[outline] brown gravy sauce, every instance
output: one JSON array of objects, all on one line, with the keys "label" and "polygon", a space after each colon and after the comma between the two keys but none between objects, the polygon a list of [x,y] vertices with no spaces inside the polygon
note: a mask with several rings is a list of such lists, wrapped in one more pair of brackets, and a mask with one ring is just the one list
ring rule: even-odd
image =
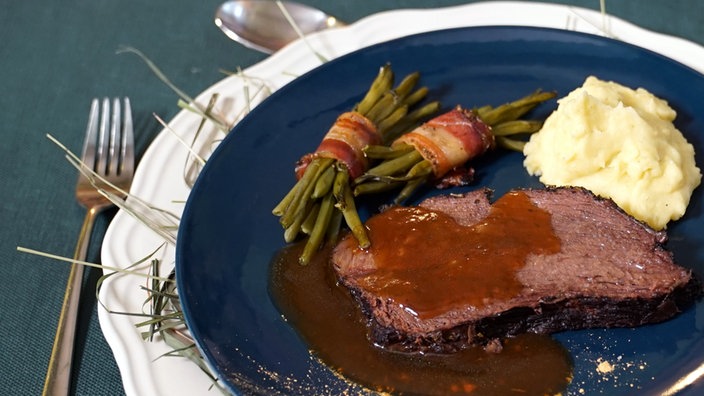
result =
[{"label": "brown gravy sauce", "polygon": [[371,245],[369,252],[374,256],[375,270],[365,277],[358,280],[361,287],[397,303],[420,318],[432,318],[457,306],[481,307],[489,300],[506,300],[518,294],[523,287],[516,275],[529,254],[548,254],[560,252],[560,241],[552,229],[550,214],[534,205],[525,193],[517,191],[504,195],[493,204],[487,217],[476,225],[463,227],[447,214],[419,207],[394,207],[370,219],[367,223]]},{"label": "brown gravy sauce", "polygon": [[[329,260],[329,250],[320,252],[308,266],[299,266],[297,259],[302,249],[301,243],[282,250],[272,263],[270,283],[270,291],[274,301],[288,321],[299,333],[314,354],[333,370],[349,380],[375,391],[407,395],[504,395],[511,394],[544,395],[560,394],[571,380],[572,365],[569,353],[557,342],[547,336],[528,334],[504,340],[503,350],[499,353],[489,353],[478,347],[468,348],[458,353],[443,355],[394,353],[374,346],[367,338],[366,319],[346,288],[339,285]],[[521,197],[507,199],[505,207],[493,210],[494,222],[501,223],[515,217],[518,212],[537,209],[520,201]],[[515,279],[505,274],[502,280],[494,281],[492,287],[478,286],[490,293],[515,293]],[[552,232],[538,227],[534,231],[516,233],[520,238],[541,239]],[[482,230],[476,230],[490,238],[502,239],[507,247],[517,241],[506,241],[506,236],[483,230],[491,227],[488,218]],[[416,309],[424,315],[430,315],[437,306],[414,301]],[[443,304],[452,304],[455,299],[453,293],[443,293]],[[506,227],[514,233],[518,230],[511,219],[511,224]],[[486,282],[489,277],[484,267],[481,278]],[[538,245],[549,250],[556,248],[550,244],[547,248],[538,240]],[[448,242],[461,235],[440,238]],[[464,297],[475,300],[479,298],[477,294]],[[403,298],[412,298],[407,292],[402,291]],[[462,276],[473,285],[480,283]],[[461,289],[458,283],[447,289]],[[525,248],[535,253],[534,246]],[[399,271],[392,264],[392,271]],[[501,244],[500,240],[490,242]]]}]

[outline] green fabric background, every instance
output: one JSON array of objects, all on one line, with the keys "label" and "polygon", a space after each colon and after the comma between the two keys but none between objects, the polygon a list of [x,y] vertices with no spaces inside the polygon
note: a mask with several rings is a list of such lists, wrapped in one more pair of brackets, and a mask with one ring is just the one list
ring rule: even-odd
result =
[{"label": "green fabric background", "polygon": [[[12,1],[3,0],[0,15],[0,349],[0,395],[37,395],[41,391],[69,266],[65,264],[17,252],[15,247],[22,246],[71,257],[84,213],[74,200],[75,171],[66,163],[61,152],[44,135],[51,133],[75,152],[80,151],[90,101],[93,96],[131,96],[140,154],[160,129],[152,116],[155,112],[167,121],[178,112],[175,95],[158,80],[135,55],[117,55],[116,50],[123,45],[133,46],[148,54],[180,88],[193,96],[224,77],[218,70],[250,66],[266,57],[228,40],[211,22],[219,1],[115,0]],[[118,369],[98,324],[93,288],[100,271],[91,270],[87,273],[83,307],[80,318],[77,360],[74,366],[74,395],[119,395],[124,393]],[[612,0],[606,3],[609,13],[651,30],[683,37],[704,45],[704,3],[698,0]],[[382,1],[300,0],[352,22],[370,14],[389,9],[438,7],[468,3],[460,0],[386,0]],[[100,242],[112,212],[100,217],[88,259],[99,263]],[[598,10],[599,0],[556,1]]]}]

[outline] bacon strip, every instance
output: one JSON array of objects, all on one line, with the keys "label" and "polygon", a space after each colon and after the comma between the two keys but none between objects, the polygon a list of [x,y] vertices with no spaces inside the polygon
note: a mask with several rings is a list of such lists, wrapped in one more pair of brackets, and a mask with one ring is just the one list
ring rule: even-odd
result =
[{"label": "bacon strip", "polygon": [[412,145],[420,153],[423,158],[431,163],[435,177],[440,178],[452,169],[462,165],[470,159],[484,153],[495,146],[494,137],[490,126],[485,123],[474,113],[457,105],[456,108],[433,119],[397,139],[392,145],[407,144]]},{"label": "bacon strip", "polygon": [[314,153],[305,155],[296,165],[296,176],[300,179],[311,161],[317,157],[332,158],[346,165],[351,178],[356,178],[365,172],[368,167],[368,161],[364,154],[363,149],[368,145],[376,145],[381,143],[381,138],[374,123],[360,113],[354,112],[348,112],[341,114],[327,133]]}]

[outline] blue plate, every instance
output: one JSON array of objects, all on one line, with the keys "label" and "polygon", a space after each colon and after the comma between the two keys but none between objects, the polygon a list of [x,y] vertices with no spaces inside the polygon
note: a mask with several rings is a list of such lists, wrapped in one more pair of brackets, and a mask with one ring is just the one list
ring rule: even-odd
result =
[{"label": "blue plate", "polygon": [[[182,218],[178,237],[176,266],[179,292],[187,323],[209,363],[233,392],[251,394],[337,394],[351,387],[310,356],[307,346],[284,320],[271,301],[267,288],[269,265],[275,254],[284,246],[281,227],[270,211],[293,184],[293,165],[301,155],[314,149],[337,115],[352,108],[382,65],[390,61],[398,77],[417,70],[422,73],[422,83],[433,89],[431,96],[440,100],[448,108],[458,104],[469,106],[504,103],[538,89],[557,90],[559,97],[578,87],[589,74],[636,88],[640,86],[665,99],[679,112],[675,123],[697,150],[700,169],[704,146],[704,120],[702,104],[704,77],[695,71],[655,53],[614,40],[568,31],[521,27],[475,27],[440,31],[415,35],[366,48],[330,62],[302,76],[272,95],[241,121],[210,158],[192,191]],[[633,329],[574,331],[555,335],[574,357],[575,373],[568,394],[630,394],[639,389],[660,393],[704,363],[704,303],[700,303],[669,322]],[[669,228],[670,247],[679,263],[704,274],[704,216],[702,212],[702,188],[696,189],[686,216]],[[519,152],[494,156],[490,155],[477,163],[477,186],[489,186],[499,195],[514,187],[540,187],[539,182],[525,173]],[[701,380],[681,393],[689,395],[702,394],[704,387]],[[538,116],[546,117],[556,104],[551,102],[538,109]],[[361,203],[362,217],[368,216],[370,208]]]}]

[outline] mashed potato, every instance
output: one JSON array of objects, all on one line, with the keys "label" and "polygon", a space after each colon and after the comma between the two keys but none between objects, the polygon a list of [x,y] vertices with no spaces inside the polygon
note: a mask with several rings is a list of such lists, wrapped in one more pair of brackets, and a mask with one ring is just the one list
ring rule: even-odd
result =
[{"label": "mashed potato", "polygon": [[606,82],[589,76],[582,86],[560,100],[557,110],[549,116],[540,132],[533,135],[524,148],[525,159],[524,166],[530,174],[539,176],[542,184],[559,186],[581,186],[598,195],[612,198],[623,210],[657,230],[663,229],[669,221],[678,219],[684,214],[693,190],[701,183],[701,173],[695,162],[693,147],[673,125],[676,113],[667,103],[641,88],[633,90],[613,82]]}]

